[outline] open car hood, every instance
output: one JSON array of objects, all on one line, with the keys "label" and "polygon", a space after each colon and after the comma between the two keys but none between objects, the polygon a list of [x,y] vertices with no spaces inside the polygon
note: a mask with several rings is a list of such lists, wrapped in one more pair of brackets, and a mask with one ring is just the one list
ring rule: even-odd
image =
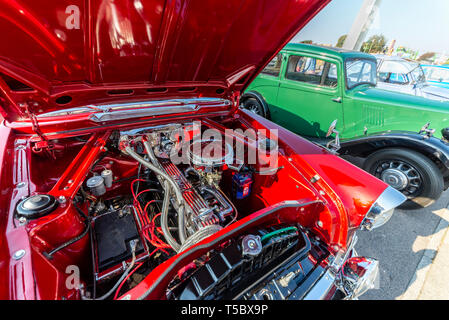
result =
[{"label": "open car hood", "polygon": [[0,0],[0,27],[2,38],[0,45],[0,84],[2,91],[2,115],[9,121],[19,120],[31,113],[35,115],[95,103],[176,97],[220,97],[229,98],[243,90],[286,43],[317,13],[327,4],[330,0],[285,0],[281,1],[263,0],[122,0],[63,0],[50,2],[41,0]]}]

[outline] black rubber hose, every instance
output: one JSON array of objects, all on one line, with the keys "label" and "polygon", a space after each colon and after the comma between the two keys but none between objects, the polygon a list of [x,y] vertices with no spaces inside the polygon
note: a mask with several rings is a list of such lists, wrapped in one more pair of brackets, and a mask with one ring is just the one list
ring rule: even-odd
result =
[{"label": "black rubber hose", "polygon": [[88,218],[85,214],[74,202],[74,206],[75,208],[78,212],[84,219],[85,227],[84,231],[79,235],[54,249],[49,252],[45,252],[43,253],[48,259],[52,259],[53,254],[63,249],[80,240],[89,232],[90,228],[90,223]]},{"label": "black rubber hose", "polygon": [[114,293],[115,291],[122,282],[123,281],[124,281],[126,277],[134,266],[136,261],[136,253],[137,241],[133,241],[131,244],[132,255],[132,259],[129,265],[125,271],[112,288],[106,293],[100,297],[93,299],[95,298],[89,298],[85,296],[83,292],[81,292],[81,299],[84,300],[104,300]]}]

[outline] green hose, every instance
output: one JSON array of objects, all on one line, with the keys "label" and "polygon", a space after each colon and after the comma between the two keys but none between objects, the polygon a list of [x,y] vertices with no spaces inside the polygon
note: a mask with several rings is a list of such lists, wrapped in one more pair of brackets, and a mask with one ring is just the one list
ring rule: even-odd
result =
[{"label": "green hose", "polygon": [[264,235],[265,236],[262,236],[261,240],[263,244],[265,243],[272,238],[280,234],[282,234],[291,231],[296,231],[297,233],[298,229],[295,227],[289,227],[285,228],[278,230],[272,232]]}]

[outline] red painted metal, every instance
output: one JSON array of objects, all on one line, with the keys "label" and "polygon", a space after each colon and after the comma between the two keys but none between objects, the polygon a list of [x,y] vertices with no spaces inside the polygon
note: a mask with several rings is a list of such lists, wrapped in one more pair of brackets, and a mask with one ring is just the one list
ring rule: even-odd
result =
[{"label": "red painted metal", "polygon": [[[6,120],[0,126],[0,299],[50,299],[79,298],[77,291],[66,287],[66,266],[75,265],[88,272],[90,248],[88,236],[54,255],[50,261],[43,254],[81,233],[85,225],[71,201],[90,171],[98,171],[101,166],[111,168],[120,183],[110,191],[115,195],[129,189],[130,178],[138,174],[136,162],[121,155],[105,158],[94,167],[112,131],[179,121],[201,120],[205,124],[223,131],[228,128],[277,129],[280,150],[279,166],[284,167],[275,175],[257,176],[252,187],[254,196],[237,202],[239,210],[239,220],[201,243],[204,247],[172,258],[157,267],[130,293],[132,298],[138,298],[154,285],[148,298],[163,298],[167,282],[179,269],[210,249],[207,245],[249,230],[256,225],[289,222],[299,222],[325,241],[331,249],[346,248],[351,229],[357,228],[369,208],[385,188],[385,184],[321,148],[262,118],[238,109],[238,98],[241,91],[287,41],[327,4],[328,0],[306,0],[270,1],[266,0],[192,1],[175,0],[105,1],[63,0],[53,3],[41,1],[0,1],[0,30],[7,30],[0,45],[0,100],[2,115]],[[97,103],[166,99],[175,97],[223,97],[233,101],[231,108],[210,108],[207,114],[195,113],[96,123],[89,120],[89,114],[38,119],[38,123],[31,121],[26,113],[38,114],[54,110]],[[39,193],[48,193],[65,199],[51,214],[22,225],[14,214],[17,204],[22,198]],[[65,25],[67,17],[66,8],[75,4],[80,10],[80,29],[67,29]],[[51,144],[51,153],[41,152],[34,147],[43,139],[36,134],[36,124],[40,132]],[[30,87],[28,91],[12,89],[5,74]],[[269,214],[269,210],[290,203],[309,204],[303,208],[286,207]],[[55,99],[65,95],[73,98],[69,103],[59,105]],[[25,256],[17,261],[11,257],[19,250],[25,250]],[[318,174],[322,178],[314,183],[310,180]]]},{"label": "red painted metal", "polygon": [[[188,87],[196,88],[195,95],[232,97],[233,91],[242,90],[270,60],[329,0],[292,0],[280,1],[260,0],[196,1],[172,0],[104,1],[62,0],[57,2],[22,0],[9,1],[1,0],[0,5],[0,30],[7,30],[0,45],[0,71],[28,85],[33,91],[11,91],[11,98],[19,105],[30,101],[37,102],[35,113],[100,102],[113,101],[120,97],[109,91],[132,90],[131,96],[146,99],[156,96],[188,96],[193,94],[180,89]],[[16,120],[25,116],[25,112],[7,104],[2,107],[8,120]],[[168,86],[169,91],[162,94],[153,94],[145,89]],[[73,99],[68,104],[57,104],[57,97],[69,96]],[[65,24],[76,17],[79,12],[79,27]]]}]

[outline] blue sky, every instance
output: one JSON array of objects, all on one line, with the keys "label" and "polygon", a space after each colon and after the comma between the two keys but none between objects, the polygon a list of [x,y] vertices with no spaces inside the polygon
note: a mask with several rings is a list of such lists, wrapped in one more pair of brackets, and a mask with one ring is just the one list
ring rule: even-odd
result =
[{"label": "blue sky", "polygon": [[[393,39],[397,39],[397,46],[405,46],[423,52],[431,51],[449,54],[449,0],[382,0],[378,14],[367,37],[374,34],[383,34],[389,42]],[[330,4],[320,12],[292,41],[312,40],[315,42],[335,45],[339,36],[348,33],[364,0],[332,0]]]}]

